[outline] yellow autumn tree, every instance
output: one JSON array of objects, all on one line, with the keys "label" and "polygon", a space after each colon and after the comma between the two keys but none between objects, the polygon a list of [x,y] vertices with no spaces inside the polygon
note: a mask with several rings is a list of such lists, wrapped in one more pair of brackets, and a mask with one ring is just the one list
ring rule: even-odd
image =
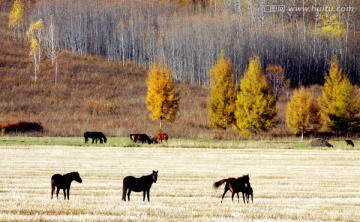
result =
[{"label": "yellow autumn tree", "polygon": [[8,24],[9,28],[14,29],[14,32],[16,28],[18,33],[18,39],[20,36],[21,26],[24,22],[25,18],[24,10],[25,12],[25,7],[22,0],[14,0],[11,11],[9,15],[9,20]]},{"label": "yellow autumn tree", "polygon": [[266,131],[273,127],[275,123],[276,111],[275,100],[270,88],[268,85],[265,75],[263,75],[259,57],[254,57],[250,59],[248,67],[240,83],[240,90],[237,95],[235,115],[237,127],[241,130],[241,134],[245,136],[261,132]]},{"label": "yellow autumn tree", "polygon": [[340,21],[339,18],[339,14],[336,12],[330,12],[324,11],[326,12],[322,12],[319,16],[318,29],[318,34],[325,37],[342,37],[344,36],[346,31],[346,27],[345,23]]},{"label": "yellow autumn tree", "polygon": [[37,72],[38,72],[40,68],[41,56],[41,42],[43,35],[44,31],[44,27],[43,22],[41,19],[37,21],[32,23],[31,23],[26,33],[26,35],[30,42],[30,54],[33,58],[34,66],[34,80],[36,83],[37,77]]},{"label": "yellow autumn tree", "polygon": [[301,137],[303,141],[305,132],[318,130],[320,126],[319,106],[314,98],[311,93],[307,91],[303,86],[299,89],[294,91],[293,95],[287,106],[286,119],[286,123],[291,129],[294,134],[301,133]]},{"label": "yellow autumn tree", "polygon": [[339,62],[334,57],[330,63],[330,67],[329,74],[325,74],[325,81],[324,86],[322,90],[322,95],[319,99],[321,110],[321,118],[323,126],[327,129],[335,131],[340,133],[353,132],[358,131],[360,126],[360,99],[356,92],[355,88],[339,66]]},{"label": "yellow autumn tree", "polygon": [[164,119],[173,122],[176,118],[177,111],[179,110],[179,102],[180,98],[179,93],[176,92],[172,78],[172,73],[170,69],[166,66],[155,63],[154,62],[151,69],[148,74],[148,78],[146,82],[148,88],[146,102],[148,110],[151,112],[150,117],[154,120],[159,121],[160,125],[160,131],[162,128],[162,120]]},{"label": "yellow autumn tree", "polygon": [[208,100],[208,104],[209,120],[208,125],[211,127],[216,127],[226,129],[230,124],[234,123],[235,100],[236,96],[235,91],[235,74],[232,68],[231,60],[226,60],[223,52],[222,52],[216,64],[212,68],[209,72],[210,86],[210,99]]},{"label": "yellow autumn tree", "polygon": [[34,65],[34,80],[36,83],[37,79],[37,72],[39,71],[39,67],[40,61],[38,59],[38,55],[40,52],[40,45],[36,37],[32,39],[30,43],[30,51],[29,55],[33,57]]}]

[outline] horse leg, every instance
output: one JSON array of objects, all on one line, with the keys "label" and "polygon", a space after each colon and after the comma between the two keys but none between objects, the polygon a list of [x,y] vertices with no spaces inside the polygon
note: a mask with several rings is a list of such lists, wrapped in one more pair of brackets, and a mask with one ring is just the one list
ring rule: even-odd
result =
[{"label": "horse leg", "polygon": [[148,191],[144,190],[143,193],[143,201],[145,201],[146,192]]},{"label": "horse leg", "polygon": [[129,189],[127,194],[128,198],[128,201],[130,201],[130,197],[131,189]]},{"label": "horse leg", "polygon": [[70,186],[67,190],[67,198],[69,201],[69,198]]},{"label": "horse leg", "polygon": [[233,203],[233,197],[234,199],[235,192],[232,192],[232,196],[231,197]]},{"label": "horse leg", "polygon": [[150,188],[147,192],[147,197],[149,203],[150,201]]},{"label": "horse leg", "polygon": [[245,195],[246,194],[242,193],[243,199],[244,205],[245,203]]},{"label": "horse leg", "polygon": [[222,203],[224,197],[228,190],[226,187],[225,188],[224,192],[222,196],[221,203]]},{"label": "horse leg", "polygon": [[59,194],[60,188],[57,187],[56,194],[58,200],[58,196]]},{"label": "horse leg", "polygon": [[55,190],[55,187],[52,183],[51,188],[51,199],[53,199],[53,195]]},{"label": "horse leg", "polygon": [[237,194],[238,202],[239,204],[239,193],[235,193]]},{"label": "horse leg", "polygon": [[63,189],[64,198],[66,201],[66,191],[67,190]]}]

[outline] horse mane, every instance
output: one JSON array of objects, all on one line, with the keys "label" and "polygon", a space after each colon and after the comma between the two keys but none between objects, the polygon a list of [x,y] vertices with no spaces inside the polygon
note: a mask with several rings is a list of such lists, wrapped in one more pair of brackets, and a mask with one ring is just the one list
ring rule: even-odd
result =
[{"label": "horse mane", "polygon": [[64,176],[71,176],[76,174],[79,175],[79,173],[74,171],[75,172],[71,172],[63,175]]}]

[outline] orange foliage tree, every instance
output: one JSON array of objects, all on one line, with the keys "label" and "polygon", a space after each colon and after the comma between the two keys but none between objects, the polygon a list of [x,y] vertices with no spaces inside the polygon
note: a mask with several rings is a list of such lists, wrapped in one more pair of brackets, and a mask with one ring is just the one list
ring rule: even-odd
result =
[{"label": "orange foliage tree", "polygon": [[217,62],[209,72],[210,86],[210,98],[208,101],[209,121],[208,124],[211,127],[217,127],[221,128],[226,129],[228,125],[234,123],[235,99],[236,99],[235,88],[235,73],[232,67],[231,61],[224,58],[224,53],[222,52]]},{"label": "orange foliage tree", "polygon": [[320,127],[319,106],[314,98],[311,93],[306,90],[306,89],[302,87],[299,89],[294,91],[294,93],[291,99],[288,104],[287,108],[286,117],[286,121],[287,125],[291,128],[292,132],[295,134],[300,132],[302,140],[304,137],[304,133],[307,131],[317,131]]},{"label": "orange foliage tree", "polygon": [[162,128],[162,120],[164,119],[172,122],[176,120],[176,115],[179,108],[179,104],[180,96],[178,92],[176,92],[172,78],[172,73],[170,69],[166,66],[161,65],[153,62],[152,68],[148,74],[148,78],[146,82],[148,89],[146,101],[147,107],[151,112],[150,117],[154,120],[158,120],[160,124],[160,132]]}]

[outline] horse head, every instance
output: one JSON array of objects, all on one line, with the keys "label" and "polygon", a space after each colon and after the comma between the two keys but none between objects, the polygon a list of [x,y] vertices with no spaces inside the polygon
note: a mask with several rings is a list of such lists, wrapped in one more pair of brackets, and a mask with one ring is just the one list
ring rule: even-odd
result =
[{"label": "horse head", "polygon": [[245,175],[244,175],[241,177],[247,187],[250,186],[250,182],[248,181],[250,181],[249,174]]},{"label": "horse head", "polygon": [[154,171],[153,169],[152,178],[154,183],[156,183],[158,174],[158,171]]},{"label": "horse head", "polygon": [[154,138],[153,136],[152,143],[154,144],[158,144],[157,137],[156,135]]},{"label": "horse head", "polygon": [[245,175],[242,176],[237,178],[237,182],[238,181],[246,187],[250,186],[250,182],[248,181],[250,181],[249,174]]},{"label": "horse head", "polygon": [[74,172],[73,176],[74,174],[74,178],[73,179],[78,182],[81,183],[82,183],[82,180],[78,172]]}]

